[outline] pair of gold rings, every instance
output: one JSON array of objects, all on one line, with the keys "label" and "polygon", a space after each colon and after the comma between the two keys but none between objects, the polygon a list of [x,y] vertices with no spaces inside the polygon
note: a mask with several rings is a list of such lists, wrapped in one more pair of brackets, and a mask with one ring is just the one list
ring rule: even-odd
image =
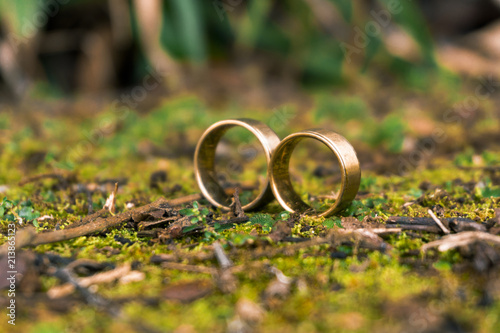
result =
[{"label": "pair of gold rings", "polygon": [[[195,150],[194,163],[196,180],[204,197],[213,205],[228,212],[231,200],[217,180],[215,165],[216,148],[220,140],[229,129],[235,127],[243,127],[256,136],[264,150],[267,162],[267,173],[266,184],[257,197],[242,207],[245,211],[257,209],[273,200],[273,195],[284,209],[290,212],[312,212],[316,216],[328,216],[340,211],[349,206],[354,199],[358,191],[361,177],[359,162],[354,149],[344,137],[332,131],[321,129],[313,129],[294,133],[281,140],[273,130],[263,123],[252,119],[230,119],[217,122],[208,128],[201,137]],[[289,165],[292,153],[299,142],[307,138],[314,139],[323,143],[333,152],[338,160],[341,172],[341,182],[335,203],[325,211],[319,213],[313,212],[312,208],[301,199],[294,189],[290,178]]]}]

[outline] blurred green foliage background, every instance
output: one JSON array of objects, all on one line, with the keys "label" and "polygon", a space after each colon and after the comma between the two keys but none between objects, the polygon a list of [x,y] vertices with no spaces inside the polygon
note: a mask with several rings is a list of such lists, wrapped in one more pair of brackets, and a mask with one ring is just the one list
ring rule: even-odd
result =
[{"label": "blurred green foliage background", "polygon": [[[24,59],[17,58],[16,65],[20,73],[11,76],[45,80],[64,92],[84,91],[90,84],[81,82],[79,68],[83,66],[80,53],[101,55],[101,67],[114,67],[108,77],[94,77],[94,88],[134,85],[145,73],[147,64],[167,66],[172,72],[179,72],[181,68],[189,68],[189,75],[184,72],[174,82],[187,76],[198,78],[203,68],[225,65],[237,70],[252,62],[270,75],[287,76],[302,84],[315,86],[342,82],[345,77],[345,67],[354,63],[356,70],[366,71],[372,62],[377,62],[379,66],[410,81],[415,70],[436,70],[433,40],[418,4],[409,0],[350,1],[342,0],[255,1],[233,0],[202,1],[188,0],[152,1],[112,0],[108,1],[80,0],[12,1],[0,0],[0,22],[4,38]],[[384,38],[385,31],[400,28],[419,47],[413,59],[406,59],[388,51]],[[99,50],[97,38],[85,38],[93,32],[101,36],[104,50]],[[57,62],[58,68],[54,68],[52,62]],[[61,70],[73,74],[61,74]]]}]

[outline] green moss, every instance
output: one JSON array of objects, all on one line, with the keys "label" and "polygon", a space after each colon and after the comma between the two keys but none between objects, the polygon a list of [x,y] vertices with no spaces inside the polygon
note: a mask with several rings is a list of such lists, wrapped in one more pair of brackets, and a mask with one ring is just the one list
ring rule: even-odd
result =
[{"label": "green moss", "polygon": [[[140,322],[162,331],[170,331],[187,324],[198,331],[224,331],[235,315],[235,305],[241,297],[263,304],[262,294],[274,277],[265,267],[271,264],[293,279],[290,296],[268,307],[258,332],[288,331],[304,332],[330,331],[333,326],[337,331],[402,331],[407,326],[411,310],[397,318],[391,309],[401,304],[423,310],[433,306],[441,316],[450,313],[473,331],[498,331],[500,327],[500,306],[498,301],[485,308],[476,307],[481,294],[476,275],[469,272],[459,273],[453,269],[465,261],[457,250],[426,256],[414,253],[426,242],[437,237],[431,234],[417,239],[408,232],[385,239],[394,248],[386,253],[359,249],[348,244],[316,246],[251,261],[259,268],[250,267],[236,273],[238,287],[234,294],[226,295],[216,290],[211,295],[189,304],[160,299],[158,307],[144,305],[141,298],[161,296],[162,289],[173,283],[197,279],[212,279],[210,275],[169,270],[150,263],[151,255],[172,252],[188,255],[202,251],[216,239],[221,242],[237,265],[247,265],[254,247],[268,246],[275,251],[291,244],[269,242],[268,235],[275,223],[290,216],[274,201],[259,212],[249,212],[250,222],[204,234],[175,239],[172,244],[150,243],[148,238],[139,238],[133,229],[117,228],[104,235],[90,235],[63,242],[37,246],[34,250],[39,253],[55,253],[66,257],[91,259],[116,264],[139,262],[146,280],[126,284],[114,283],[100,285],[97,293],[108,298],[136,298],[122,308],[128,320],[117,320],[82,303],[65,314],[53,314],[43,305],[32,306],[35,320],[28,314],[19,315],[18,329],[28,332],[95,331],[125,332],[134,331],[131,322]],[[52,215],[55,220],[41,223],[40,230],[53,229],[57,222],[63,228],[87,216],[88,202],[85,193],[76,194],[72,203],[68,191],[57,189],[57,180],[49,179],[20,186],[16,185],[24,176],[55,171],[60,163],[68,161],[80,184],[93,183],[100,179],[124,177],[129,181],[117,193],[117,207],[121,212],[130,199],[144,205],[163,195],[172,198],[198,192],[193,174],[191,153],[173,159],[167,154],[159,156],[142,151],[141,139],[172,152],[179,132],[184,131],[187,150],[192,149],[202,131],[214,121],[234,116],[235,110],[228,109],[216,113],[191,95],[168,101],[149,114],[131,113],[123,120],[108,110],[94,118],[77,123],[62,117],[49,117],[42,122],[43,137],[37,138],[33,130],[16,120],[14,114],[0,114],[0,127],[13,127],[1,139],[0,169],[10,171],[0,174],[0,183],[10,186],[2,196],[21,201],[31,200],[34,209],[42,215]],[[431,167],[414,169],[405,175],[382,175],[369,170],[363,171],[361,194],[348,209],[337,216],[326,219],[302,216],[292,229],[292,236],[309,238],[327,235],[328,229],[340,227],[342,217],[355,217],[359,222],[368,217],[382,221],[389,216],[428,217],[428,209],[440,204],[444,209],[444,217],[467,217],[482,222],[492,218],[499,201],[499,187],[492,175],[480,167],[498,165],[498,151],[488,149],[478,155],[472,150],[465,150],[451,158],[437,159]],[[286,119],[287,125],[279,130],[285,134],[314,125],[323,125],[332,114],[347,126],[338,128],[354,139],[354,146],[373,145],[382,155],[401,150],[402,139],[407,135],[405,123],[393,116],[370,117],[372,110],[362,99],[344,95],[329,102],[327,95],[318,99],[319,108],[313,120],[299,114]],[[314,170],[323,159],[327,168],[333,166],[324,156],[310,149],[298,153],[292,176],[296,190],[317,209],[325,209],[333,200],[317,198],[320,194],[332,195],[338,183],[337,175],[315,176]],[[109,120],[115,128],[81,154],[72,155],[72,148],[85,141],[87,134]],[[176,193],[149,188],[149,175],[159,169],[167,171],[167,188],[180,185]],[[257,159],[252,167],[246,166],[239,176],[245,183],[258,183],[261,170],[253,167],[263,161]],[[50,155],[31,169],[24,165],[29,152],[48,149]],[[238,115],[267,120],[275,119],[265,110],[238,110]],[[53,277],[43,276],[41,290],[46,291],[60,282]],[[107,194],[94,193],[94,209],[102,208]],[[199,261],[186,259],[185,263],[217,267],[216,260]],[[116,235],[136,243],[124,246],[115,240]],[[0,331],[8,331],[5,321],[0,321]],[[472,190],[463,184],[471,181],[477,184]],[[455,295],[461,290],[467,295],[463,300]],[[0,244],[6,241],[5,235],[0,235]],[[4,231],[7,221],[0,220]],[[200,208],[208,204],[200,200]],[[215,211],[218,219],[223,212]],[[327,111],[333,105],[336,111]],[[424,181],[430,186],[421,186]]]}]

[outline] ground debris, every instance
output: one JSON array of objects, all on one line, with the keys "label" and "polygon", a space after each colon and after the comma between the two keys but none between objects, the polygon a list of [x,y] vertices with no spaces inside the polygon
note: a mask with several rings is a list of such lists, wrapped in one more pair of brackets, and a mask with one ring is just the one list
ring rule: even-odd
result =
[{"label": "ground debris", "polygon": [[115,268],[114,264],[107,262],[99,262],[94,260],[88,259],[79,259],[72,261],[67,264],[66,268],[72,271],[79,276],[90,276],[102,271],[107,270],[111,270]]},{"label": "ground debris", "polygon": [[387,230],[362,228],[351,230],[342,230],[344,229],[333,230],[330,232],[330,236],[333,242],[337,244],[346,243],[353,243],[356,247],[363,248],[371,250],[377,250],[383,252],[390,250],[392,247],[381,238],[376,232],[385,232]]},{"label": "ground debris", "polygon": [[224,293],[231,293],[235,292],[238,286],[238,281],[230,269],[233,265],[233,264],[226,254],[219,242],[214,242],[213,244],[214,254],[219,264],[219,270],[216,279],[217,285],[220,290]]},{"label": "ground debris", "polygon": [[262,299],[264,303],[267,307],[271,309],[276,307],[280,305],[281,303],[290,293],[293,280],[285,275],[282,271],[273,266],[269,268],[271,273],[275,275],[275,277],[268,285],[264,291],[262,295]]},{"label": "ground debris", "polygon": [[213,292],[214,286],[209,280],[203,279],[191,281],[175,283],[168,286],[161,292],[162,297],[169,300],[175,300],[184,303],[190,303],[196,300],[206,296]]},{"label": "ground debris", "polygon": [[269,235],[270,239],[274,242],[276,243],[282,241],[287,237],[289,237],[292,233],[292,228],[291,223],[293,226],[294,218],[289,219],[291,220],[285,221],[281,220],[275,223]]},{"label": "ground debris", "polygon": [[156,228],[163,226],[167,226],[181,217],[178,216],[173,216],[165,218],[155,221],[143,221],[138,223],[137,225],[137,229],[142,231],[147,229]]},{"label": "ground debris", "polygon": [[487,221],[487,229],[492,233],[496,234],[500,234],[500,208],[496,208],[495,210],[495,214],[493,218]]},{"label": "ground debris", "polygon": [[265,315],[265,310],[259,305],[248,299],[244,298],[240,298],[235,306],[235,315],[228,323],[227,328],[227,332],[232,333],[253,332],[257,331],[257,325],[262,321]]},{"label": "ground debris", "polygon": [[119,283],[122,284],[127,284],[132,282],[136,282],[144,280],[146,277],[145,273],[140,271],[134,270],[132,270],[125,275],[121,277],[120,276]]},{"label": "ground debris", "polygon": [[110,213],[113,214],[116,212],[116,196],[118,189],[118,182],[116,182],[115,185],[114,189],[110,195],[107,199],[105,204],[103,207],[103,209],[105,209],[109,210]]},{"label": "ground debris", "polygon": [[428,212],[431,217],[434,221],[439,227],[443,232],[445,234],[450,234],[450,230],[444,226],[442,222],[439,220],[431,209],[429,209]]},{"label": "ground debris", "polygon": [[422,250],[426,251],[432,248],[437,248],[441,252],[442,252],[459,247],[466,246],[472,244],[476,242],[485,242],[497,245],[500,245],[500,236],[496,236],[489,233],[478,231],[467,231],[456,234],[453,234],[445,236],[438,240],[423,245]]},{"label": "ground debris", "polygon": [[240,298],[236,304],[236,312],[239,317],[243,320],[248,323],[256,323],[261,322],[265,314],[264,309],[259,305],[248,299],[244,298]]},{"label": "ground debris", "polygon": [[457,219],[450,219],[448,223],[450,228],[452,232],[458,233],[466,231],[476,231],[485,232],[487,231],[487,227],[485,224],[481,224],[476,222],[464,222],[463,220]]},{"label": "ground debris", "polygon": [[[41,283],[39,278],[40,274],[38,267],[35,266],[36,255],[30,251],[19,251],[16,255],[16,270],[17,290],[27,296],[31,296],[36,292],[40,291]],[[3,255],[0,259],[0,290],[4,289],[8,289],[10,283],[8,278],[12,275],[8,272],[12,269],[8,269],[8,257]]]},{"label": "ground debris", "polygon": [[234,190],[233,197],[233,201],[230,206],[231,207],[231,211],[234,217],[241,218],[246,216],[245,212],[243,210],[241,202],[239,196],[239,188],[235,188]]},{"label": "ground debris", "polygon": [[[393,216],[386,219],[387,228],[398,227],[405,230],[421,231],[438,234],[446,234],[441,227],[437,226],[436,221],[431,217],[415,217]],[[464,231],[487,231],[487,225],[475,222],[475,221],[468,218],[443,218],[439,219],[446,231],[450,229],[456,233]]]},{"label": "ground debris", "polygon": [[[17,232],[15,238],[16,249],[20,249],[26,246],[29,246],[36,237],[37,236],[35,228],[31,226],[28,226],[18,231]],[[5,257],[9,251],[8,248],[9,248],[9,244],[8,242],[6,243],[0,247],[0,257]]]},{"label": "ground debris", "polygon": [[31,246],[62,241],[99,232],[103,232],[110,228],[119,226],[121,224],[132,220],[134,216],[145,216],[151,211],[155,211],[159,209],[168,209],[169,205],[167,200],[163,198],[159,198],[154,202],[110,217],[107,210],[103,209],[93,214],[88,216],[74,226],[65,229],[46,232],[36,234],[31,240],[23,243],[18,243],[18,248],[25,246]]},{"label": "ground debris", "polygon": [[[62,269],[55,269],[52,275],[59,279],[66,284],[62,286],[72,286],[65,288],[71,289],[71,292],[76,289],[84,298],[87,303],[100,309],[105,311],[109,314],[114,317],[119,317],[121,314],[121,309],[115,305],[111,302],[100,296],[91,292],[86,286],[81,283],[81,280],[76,279],[68,269],[64,268]],[[54,298],[55,294],[51,295],[50,290],[47,294],[50,298]]]},{"label": "ground debris", "polygon": [[[88,277],[82,278],[73,278],[80,287],[86,288],[94,285],[113,282],[127,275],[131,270],[131,266],[127,263],[112,270],[96,274]],[[48,296],[53,299],[63,297],[71,293],[75,290],[75,283],[67,283],[62,285],[53,287],[47,292]],[[71,271],[68,268],[65,269],[69,272]]]},{"label": "ground debris", "polygon": [[163,170],[159,170],[154,172],[150,175],[149,185],[151,189],[153,189],[162,190],[160,185],[168,180],[167,179],[167,175],[166,171]]}]

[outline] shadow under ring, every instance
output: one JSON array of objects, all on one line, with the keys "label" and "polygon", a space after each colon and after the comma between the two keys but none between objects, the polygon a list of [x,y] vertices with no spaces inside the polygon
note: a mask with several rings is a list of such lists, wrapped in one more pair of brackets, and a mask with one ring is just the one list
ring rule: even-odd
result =
[{"label": "shadow under ring", "polygon": [[201,137],[196,148],[194,158],[194,165],[196,181],[204,197],[213,205],[223,210],[228,211],[230,210],[231,197],[227,194],[217,180],[217,175],[215,169],[215,163],[216,149],[220,140],[228,130],[234,127],[243,127],[252,133],[259,141],[264,151],[267,163],[267,172],[265,186],[256,198],[241,208],[246,211],[253,210],[262,207],[274,199],[270,184],[270,172],[269,168],[271,157],[280,141],[278,135],[269,127],[263,123],[252,119],[230,119],[217,122],[208,128]]},{"label": "shadow under ring", "polygon": [[[313,212],[313,216],[329,216],[338,212],[348,207],[354,199],[359,189],[361,174],[359,162],[355,150],[347,140],[342,136],[332,131],[321,129],[311,129],[291,134],[281,141],[273,155],[269,169],[271,173],[271,186],[275,197],[283,208],[290,212]],[[341,174],[341,185],[334,205],[321,213],[314,212],[312,207],[305,203],[295,191],[291,182],[289,170],[290,159],[294,150],[299,142],[308,138],[314,139],[323,143],[334,153],[339,163]]]}]

